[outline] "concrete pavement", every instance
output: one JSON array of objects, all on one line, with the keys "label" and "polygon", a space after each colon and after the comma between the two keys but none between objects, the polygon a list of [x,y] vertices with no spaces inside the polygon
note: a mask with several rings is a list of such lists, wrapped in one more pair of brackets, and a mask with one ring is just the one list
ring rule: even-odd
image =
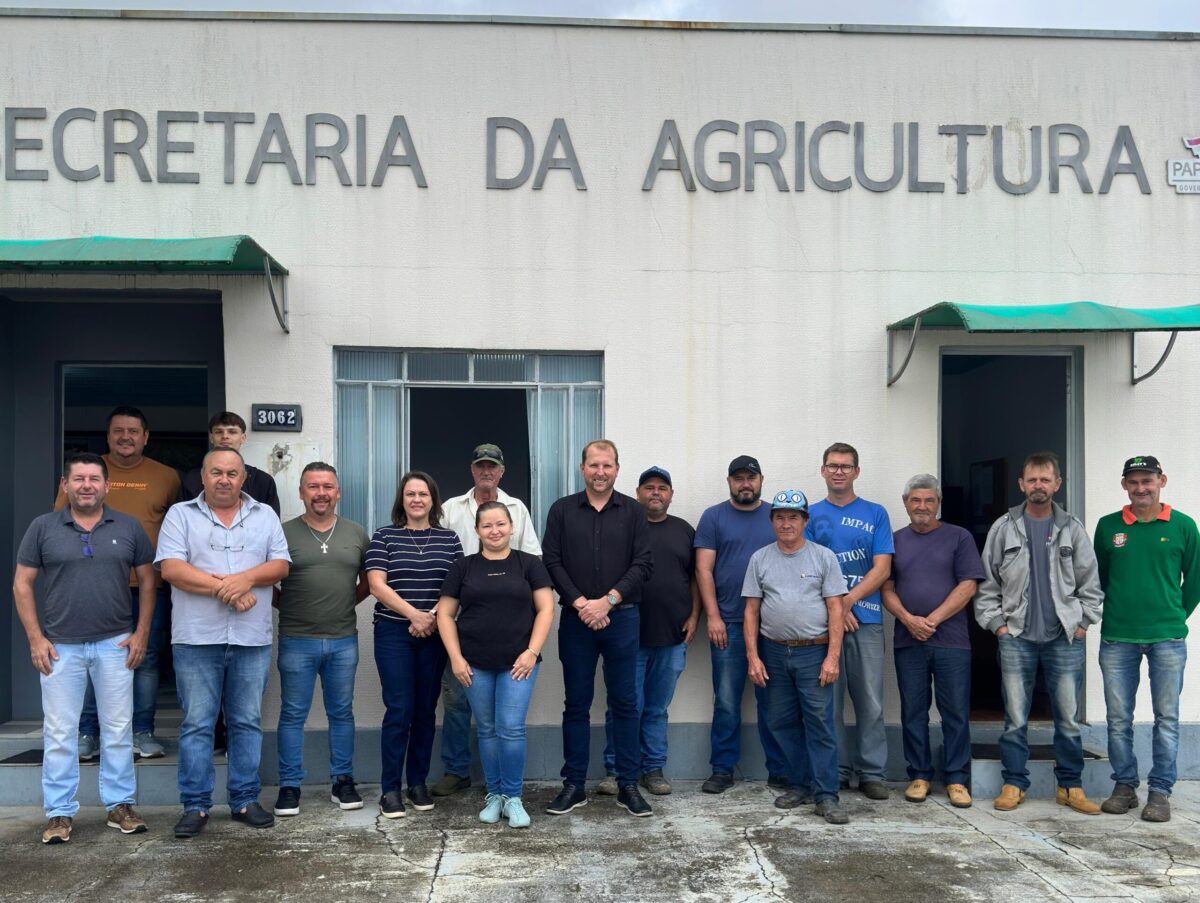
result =
[{"label": "concrete pavement", "polygon": [[[906,803],[897,784],[891,801],[873,804],[853,791],[842,796],[853,822],[845,827],[828,826],[806,806],[786,813],[772,807],[774,795],[760,782],[741,782],[720,798],[700,794],[698,782],[679,782],[672,797],[650,798],[655,816],[636,820],[617,808],[613,799],[593,796],[587,807],[556,818],[542,811],[557,789],[551,784],[527,785],[526,801],[534,823],[527,831],[480,824],[476,818],[481,795],[475,788],[438,803],[435,810],[392,821],[378,817],[378,786],[364,785],[365,809],[343,813],[330,803],[326,786],[304,787],[301,816],[279,820],[273,829],[257,831],[229,821],[227,808],[215,808],[209,829],[192,841],[176,841],[170,833],[179,809],[159,807],[140,810],[151,826],[147,834],[127,836],[105,827],[102,809],[82,809],[70,844],[46,848],[38,840],[44,818],[37,808],[0,808],[0,897],[7,903],[74,900],[189,901],[303,900],[490,901],[551,901],[582,897],[592,901],[777,901],[782,900],[927,901],[1184,901],[1200,895],[1200,783],[1182,783],[1175,788],[1173,822],[1151,825],[1131,816],[1081,816],[1044,799],[1029,800],[1013,813],[997,813],[986,799],[967,810],[952,809],[939,791],[922,805]],[[263,793],[264,806],[274,801],[274,787]]]}]

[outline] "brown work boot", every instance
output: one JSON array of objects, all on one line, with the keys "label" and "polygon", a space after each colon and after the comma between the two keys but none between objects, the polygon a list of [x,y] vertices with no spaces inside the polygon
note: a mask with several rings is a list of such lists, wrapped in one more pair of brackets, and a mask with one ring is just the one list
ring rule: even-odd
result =
[{"label": "brown work boot", "polygon": [[951,805],[957,808],[969,808],[972,804],[972,797],[964,784],[947,784],[946,789],[947,795]]},{"label": "brown work boot", "polygon": [[124,834],[144,833],[147,829],[147,825],[137,814],[130,804],[119,804],[108,812],[107,825],[118,829]]},{"label": "brown work boot", "polygon": [[903,795],[907,801],[918,803],[925,801],[928,795],[930,787],[929,781],[919,779],[915,779],[910,782]]},{"label": "brown work boot", "polygon": [[1100,813],[1100,805],[1087,798],[1081,787],[1064,788],[1060,786],[1056,791],[1056,802],[1060,805],[1068,806],[1072,809],[1083,814],[1095,815]]},{"label": "brown work boot", "polygon": [[1025,799],[1025,792],[1013,785],[1008,784],[1004,784],[1001,789],[1000,793],[995,799],[993,804],[995,809],[1001,811],[1011,811],[1018,807]]},{"label": "brown work boot", "polygon": [[41,836],[42,844],[59,844],[69,842],[72,828],[72,818],[64,816],[55,816],[50,818]]}]

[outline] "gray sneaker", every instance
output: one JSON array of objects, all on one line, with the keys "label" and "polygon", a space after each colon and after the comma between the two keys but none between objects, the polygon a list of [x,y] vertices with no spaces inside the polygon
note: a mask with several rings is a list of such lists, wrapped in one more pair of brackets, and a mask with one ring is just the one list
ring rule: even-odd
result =
[{"label": "gray sneaker", "polygon": [[1143,808],[1141,814],[1142,820],[1149,822],[1168,822],[1171,817],[1169,797],[1152,789],[1148,794],[1147,802]]},{"label": "gray sneaker", "polygon": [[616,776],[609,774],[601,781],[597,787],[597,793],[601,795],[612,796],[616,796],[619,790]]},{"label": "gray sneaker", "polygon": [[80,761],[89,761],[98,757],[99,749],[98,738],[92,735],[80,734],[78,737],[78,757]]},{"label": "gray sneaker", "polygon": [[136,755],[143,758],[156,758],[164,756],[165,750],[162,744],[156,740],[151,732],[140,732],[133,735],[133,750]]}]

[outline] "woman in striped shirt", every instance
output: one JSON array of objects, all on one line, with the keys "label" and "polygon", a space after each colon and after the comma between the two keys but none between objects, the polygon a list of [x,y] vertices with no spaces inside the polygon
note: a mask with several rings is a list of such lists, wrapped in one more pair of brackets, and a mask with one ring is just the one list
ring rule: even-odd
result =
[{"label": "woman in striped shirt", "polygon": [[382,783],[381,814],[392,819],[406,815],[402,784],[403,772],[407,771],[407,799],[418,812],[433,809],[433,801],[426,786],[435,732],[435,711],[448,655],[436,630],[435,606],[449,566],[464,555],[456,533],[437,526],[442,516],[440,493],[432,477],[418,470],[402,476],[391,514],[391,524],[376,531],[367,550],[365,563],[370,589],[376,600],[374,616],[374,651],[386,710],[382,727]]}]

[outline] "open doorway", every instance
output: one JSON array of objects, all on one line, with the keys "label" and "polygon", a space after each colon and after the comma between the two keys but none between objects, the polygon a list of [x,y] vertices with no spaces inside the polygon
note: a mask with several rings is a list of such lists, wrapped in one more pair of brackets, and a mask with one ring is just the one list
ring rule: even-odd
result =
[{"label": "open doorway", "polygon": [[410,390],[410,445],[409,458],[412,468],[428,472],[436,480],[443,499],[463,494],[473,487],[470,466],[471,451],[479,444],[491,443],[499,446],[504,453],[505,471],[501,485],[502,490],[529,506],[531,481],[529,426],[526,389],[461,388],[435,388],[415,387]]},{"label": "open doorway", "polygon": [[[1080,359],[1075,349],[1048,349],[1042,354],[1028,348],[1010,352],[1003,349],[979,353],[979,349],[959,351],[943,349],[940,366],[941,422],[940,456],[943,491],[943,519],[971,531],[981,551],[991,524],[1011,507],[1024,501],[1017,484],[1024,458],[1032,452],[1048,450],[1058,454],[1065,486],[1056,501],[1078,514],[1071,500],[1082,499],[1081,487],[1073,484],[1072,475],[1083,472],[1077,461],[1079,400],[1072,387],[1080,385]],[[971,719],[975,721],[996,721],[1004,719],[996,638],[970,618],[972,653]],[[1030,719],[1048,719],[1049,705],[1039,678]]]}]

